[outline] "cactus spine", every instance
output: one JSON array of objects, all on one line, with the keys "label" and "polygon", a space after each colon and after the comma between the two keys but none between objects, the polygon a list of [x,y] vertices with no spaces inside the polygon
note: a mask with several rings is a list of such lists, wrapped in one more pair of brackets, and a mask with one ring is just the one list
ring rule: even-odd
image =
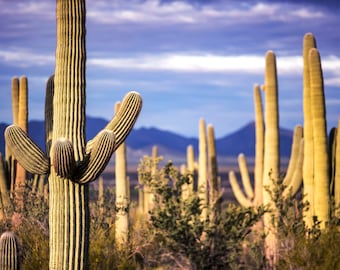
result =
[{"label": "cactus spine", "polygon": [[[125,139],[133,127],[141,108],[142,103],[140,95],[134,92],[129,93],[123,100],[119,111],[107,126],[85,145],[85,64],[86,60],[85,39],[85,0],[69,1],[57,0],[57,36],[56,63],[54,81],[53,119],[46,119],[53,122],[51,150],[45,155],[34,143],[18,126],[11,126],[7,128],[5,134],[6,140],[20,163],[32,173],[49,174],[50,232],[50,264],[49,269],[87,269],[88,247],[89,243],[88,196],[88,183],[96,179],[104,169],[113,152]],[[73,147],[73,151],[69,148],[71,143]]]},{"label": "cactus spine", "polygon": [[18,241],[14,233],[10,231],[6,231],[1,235],[0,240],[0,269],[5,270],[19,270],[21,267],[20,261],[19,246]]}]

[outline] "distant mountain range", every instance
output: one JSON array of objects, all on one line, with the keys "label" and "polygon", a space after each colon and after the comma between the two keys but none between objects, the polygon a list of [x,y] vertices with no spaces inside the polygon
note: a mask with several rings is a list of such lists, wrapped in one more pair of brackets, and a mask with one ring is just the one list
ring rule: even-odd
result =
[{"label": "distant mountain range", "polygon": [[[159,154],[168,160],[172,160],[175,162],[184,162],[186,158],[186,149],[189,144],[194,146],[196,157],[198,152],[198,138],[187,137],[168,131],[158,129],[153,127],[149,128],[141,127],[143,128],[133,129],[127,139],[127,150],[129,162],[137,164],[144,155],[151,155],[152,147],[157,144]],[[216,139],[216,145],[218,156],[218,160],[223,160],[237,157],[238,153],[243,153],[250,158],[254,157],[255,153],[255,123],[251,122],[236,131],[232,133]],[[29,122],[29,133],[31,138],[43,149],[45,149],[44,136],[44,121],[33,120]],[[101,118],[87,117],[86,128],[87,139],[91,139],[106,125],[108,121]],[[292,130],[280,128],[280,150],[281,157],[289,157],[291,148],[292,138]],[[4,143],[4,131],[8,124],[4,123],[0,123],[0,152],[4,153],[5,144]]]}]

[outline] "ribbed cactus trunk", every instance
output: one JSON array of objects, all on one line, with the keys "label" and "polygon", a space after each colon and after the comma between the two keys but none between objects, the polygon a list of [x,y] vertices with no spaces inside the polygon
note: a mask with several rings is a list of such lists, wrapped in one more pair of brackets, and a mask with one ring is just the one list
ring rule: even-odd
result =
[{"label": "ribbed cactus trunk", "polygon": [[209,184],[209,201],[210,207],[217,211],[218,211],[222,210],[220,208],[219,201],[222,195],[221,193],[219,180],[218,175],[217,154],[215,142],[215,135],[214,128],[212,124],[207,125],[207,131],[208,153],[208,158],[209,178],[208,176]]},{"label": "ribbed cactus trunk", "polygon": [[0,269],[3,270],[20,270],[21,268],[21,264],[19,246],[18,241],[16,236],[13,232],[9,231],[3,232],[0,238]]},{"label": "ribbed cactus trunk", "polygon": [[[52,145],[56,144],[60,138],[65,138],[72,143],[74,154],[74,159],[76,163],[84,159],[85,137],[85,65],[86,61],[85,38],[85,0],[72,1],[66,0],[57,0],[57,37],[56,60],[54,83],[53,120]],[[87,269],[88,248],[89,238],[88,186],[73,182],[69,178],[59,177],[52,166],[49,177],[50,194],[49,198],[50,210],[50,269]]]},{"label": "ribbed cactus trunk", "polygon": [[323,77],[319,52],[316,48],[309,49],[309,57],[311,101],[311,107],[313,130],[314,169],[314,186],[315,190],[314,195],[314,204],[315,214],[321,222],[321,228],[324,228],[329,220],[330,216],[330,200],[329,161],[327,141],[326,110],[324,92]]},{"label": "ribbed cactus trunk", "polygon": [[207,143],[206,126],[205,122],[203,118],[202,117],[199,121],[199,145],[198,168],[198,194],[201,201],[202,208],[201,219],[202,220],[206,220],[207,218],[207,210],[206,206],[208,205],[207,174],[207,167],[208,163],[207,158]]},{"label": "ribbed cactus trunk", "polygon": [[[265,82],[264,88],[265,94],[265,139],[264,162],[264,168],[263,185],[270,190],[273,190],[274,182],[279,180],[279,168],[280,164],[279,147],[279,121],[278,98],[278,88],[276,66],[276,56],[272,51],[268,51],[266,55]],[[275,266],[277,254],[277,246],[278,242],[274,224],[272,224],[272,220],[271,213],[265,213],[264,218],[264,226],[266,234],[265,243],[266,257],[272,265],[273,268]],[[266,190],[263,191],[263,204],[271,207],[276,215],[276,210],[271,198],[270,193]]]},{"label": "ribbed cactus trunk", "polygon": [[254,105],[255,121],[255,134],[256,138],[255,143],[255,153],[254,176],[254,188],[255,194],[254,201],[254,205],[257,206],[261,205],[263,202],[263,173],[264,151],[264,126],[263,107],[260,89],[259,85],[255,84],[253,90]]},{"label": "ribbed cactus trunk", "polygon": [[304,200],[309,203],[309,207],[305,209],[304,218],[307,227],[311,228],[313,224],[314,208],[314,156],[313,133],[313,129],[311,105],[310,75],[309,56],[309,50],[312,48],[316,48],[316,42],[314,37],[311,33],[307,33],[304,37],[303,42],[303,61],[304,65],[303,72],[303,101],[304,123],[304,152],[303,173],[304,195]]},{"label": "ribbed cactus trunk", "polygon": [[[130,202],[128,189],[130,188],[127,177],[127,165],[126,148],[126,144],[124,141],[117,149],[115,153],[115,173],[116,195],[116,200],[115,202],[116,206],[115,235],[115,239],[116,243],[119,248],[124,248],[128,242],[129,238],[129,208]],[[116,112],[118,112],[120,104],[117,102],[115,109]]]},{"label": "ribbed cactus trunk", "polygon": [[[18,120],[17,124],[23,131],[28,132],[28,82],[27,77],[23,76],[20,78],[19,85],[18,110],[17,116]],[[25,188],[26,174],[26,170],[22,167],[20,163],[16,164],[15,184],[14,188],[15,192],[15,197],[16,203],[19,208],[23,208],[24,202],[24,197],[23,199]]]}]

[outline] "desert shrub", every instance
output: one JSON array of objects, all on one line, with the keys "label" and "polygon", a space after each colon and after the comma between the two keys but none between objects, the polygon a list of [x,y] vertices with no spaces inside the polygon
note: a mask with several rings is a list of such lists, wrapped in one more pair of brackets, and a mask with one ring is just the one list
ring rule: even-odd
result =
[{"label": "desert shrub", "polygon": [[[158,265],[167,266],[172,269],[249,269],[250,267],[244,259],[244,248],[252,227],[263,215],[264,209],[243,208],[231,203],[224,203],[220,213],[214,212],[213,219],[201,220],[202,207],[200,199],[196,191],[186,199],[182,199],[182,186],[190,181],[189,175],[182,175],[174,165],[170,162],[155,173],[151,174],[149,166],[152,166],[153,161],[146,157],[139,166],[139,173],[144,185],[148,185],[155,196],[155,204],[150,213],[148,228],[150,241],[153,245],[144,256],[146,261],[158,262]],[[208,213],[212,213],[213,209],[208,206]],[[250,244],[248,248],[254,248]]]},{"label": "desert shrub", "polygon": [[28,180],[23,194],[20,194],[25,202],[22,207],[16,204],[15,196],[12,200],[12,205],[11,209],[7,209],[5,218],[1,222],[1,232],[8,230],[12,231],[16,234],[19,241],[21,261],[22,269],[48,269],[49,263],[49,241],[48,212],[48,202],[41,196],[31,191],[32,182]]},{"label": "desert shrub", "polygon": [[278,211],[278,218],[276,221],[277,231],[279,242],[279,253],[277,269],[297,269],[301,270],[318,269],[340,269],[340,252],[339,248],[340,241],[339,220],[336,216],[332,215],[330,221],[324,230],[320,228],[318,219],[315,215],[312,227],[308,228],[305,223],[303,217],[304,212],[308,206],[308,202],[304,202],[303,197],[300,193],[293,197],[283,197],[282,193],[285,187],[280,179],[275,185],[273,190],[270,192],[274,203]]}]

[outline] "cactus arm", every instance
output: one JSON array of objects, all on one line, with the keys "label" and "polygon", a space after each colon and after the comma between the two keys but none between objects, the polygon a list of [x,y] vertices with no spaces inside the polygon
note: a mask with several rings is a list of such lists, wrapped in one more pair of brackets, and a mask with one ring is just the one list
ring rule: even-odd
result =
[{"label": "cactus arm", "polygon": [[234,196],[241,206],[246,207],[251,207],[252,205],[252,204],[251,200],[248,199],[242,191],[239,185],[235,175],[234,171],[230,171],[229,174],[229,179],[233,192]]},{"label": "cactus arm", "polygon": [[303,176],[303,170],[304,148],[304,140],[305,139],[301,138],[299,144],[299,148],[298,152],[299,152],[296,162],[296,164],[294,172],[291,177],[291,182],[290,180],[288,186],[286,186],[282,196],[285,197],[289,195],[294,196],[300,188],[302,184]]},{"label": "cactus arm", "polygon": [[63,178],[72,178],[72,175],[76,167],[76,163],[75,161],[73,144],[67,139],[65,138],[59,138],[59,139],[55,141],[52,147],[51,156],[51,164],[54,168],[55,171],[57,175]]},{"label": "cactus arm", "polygon": [[303,136],[303,129],[301,125],[297,125],[294,129],[292,146],[290,158],[286,174],[283,181],[283,185],[288,186],[289,186],[296,168],[297,163],[300,153],[300,142]]},{"label": "cactus arm", "polygon": [[254,194],[250,179],[246,160],[245,155],[241,153],[238,157],[238,163],[239,165],[242,182],[246,195],[249,199],[253,199],[254,198]]},{"label": "cactus arm", "polygon": [[95,180],[102,172],[105,168],[109,161],[115,149],[115,135],[112,131],[108,130],[103,130],[98,133],[95,139],[91,148],[91,152],[87,154],[87,156],[78,169],[77,176],[75,177],[76,181],[82,184],[91,182]]},{"label": "cactus arm", "polygon": [[45,104],[45,138],[46,152],[49,156],[52,141],[53,123],[53,106],[54,86],[54,75],[53,75],[49,77],[49,78],[46,85]]},{"label": "cactus arm", "polygon": [[312,120],[313,125],[314,169],[314,175],[315,179],[314,186],[316,192],[314,193],[315,201],[315,214],[321,222],[321,228],[324,228],[329,219],[330,202],[329,189],[329,167],[327,143],[326,113],[324,92],[323,79],[320,56],[318,51],[315,47],[309,50],[309,58],[311,86],[311,106],[313,121]]},{"label": "cactus arm", "polygon": [[49,160],[47,156],[43,152],[29,137],[21,128],[14,125],[11,125],[5,129],[5,136],[6,142],[9,146],[12,152],[15,157],[24,168],[28,171],[33,174],[47,174],[49,171]]},{"label": "cactus arm", "polygon": [[[116,140],[115,151],[119,146],[126,138],[132,129],[142,108],[142,99],[139,93],[132,91],[125,96],[120,105],[120,109],[118,111],[104,129],[113,131],[115,135]],[[88,142],[86,148],[86,152],[90,152],[93,145],[94,138]]]}]

